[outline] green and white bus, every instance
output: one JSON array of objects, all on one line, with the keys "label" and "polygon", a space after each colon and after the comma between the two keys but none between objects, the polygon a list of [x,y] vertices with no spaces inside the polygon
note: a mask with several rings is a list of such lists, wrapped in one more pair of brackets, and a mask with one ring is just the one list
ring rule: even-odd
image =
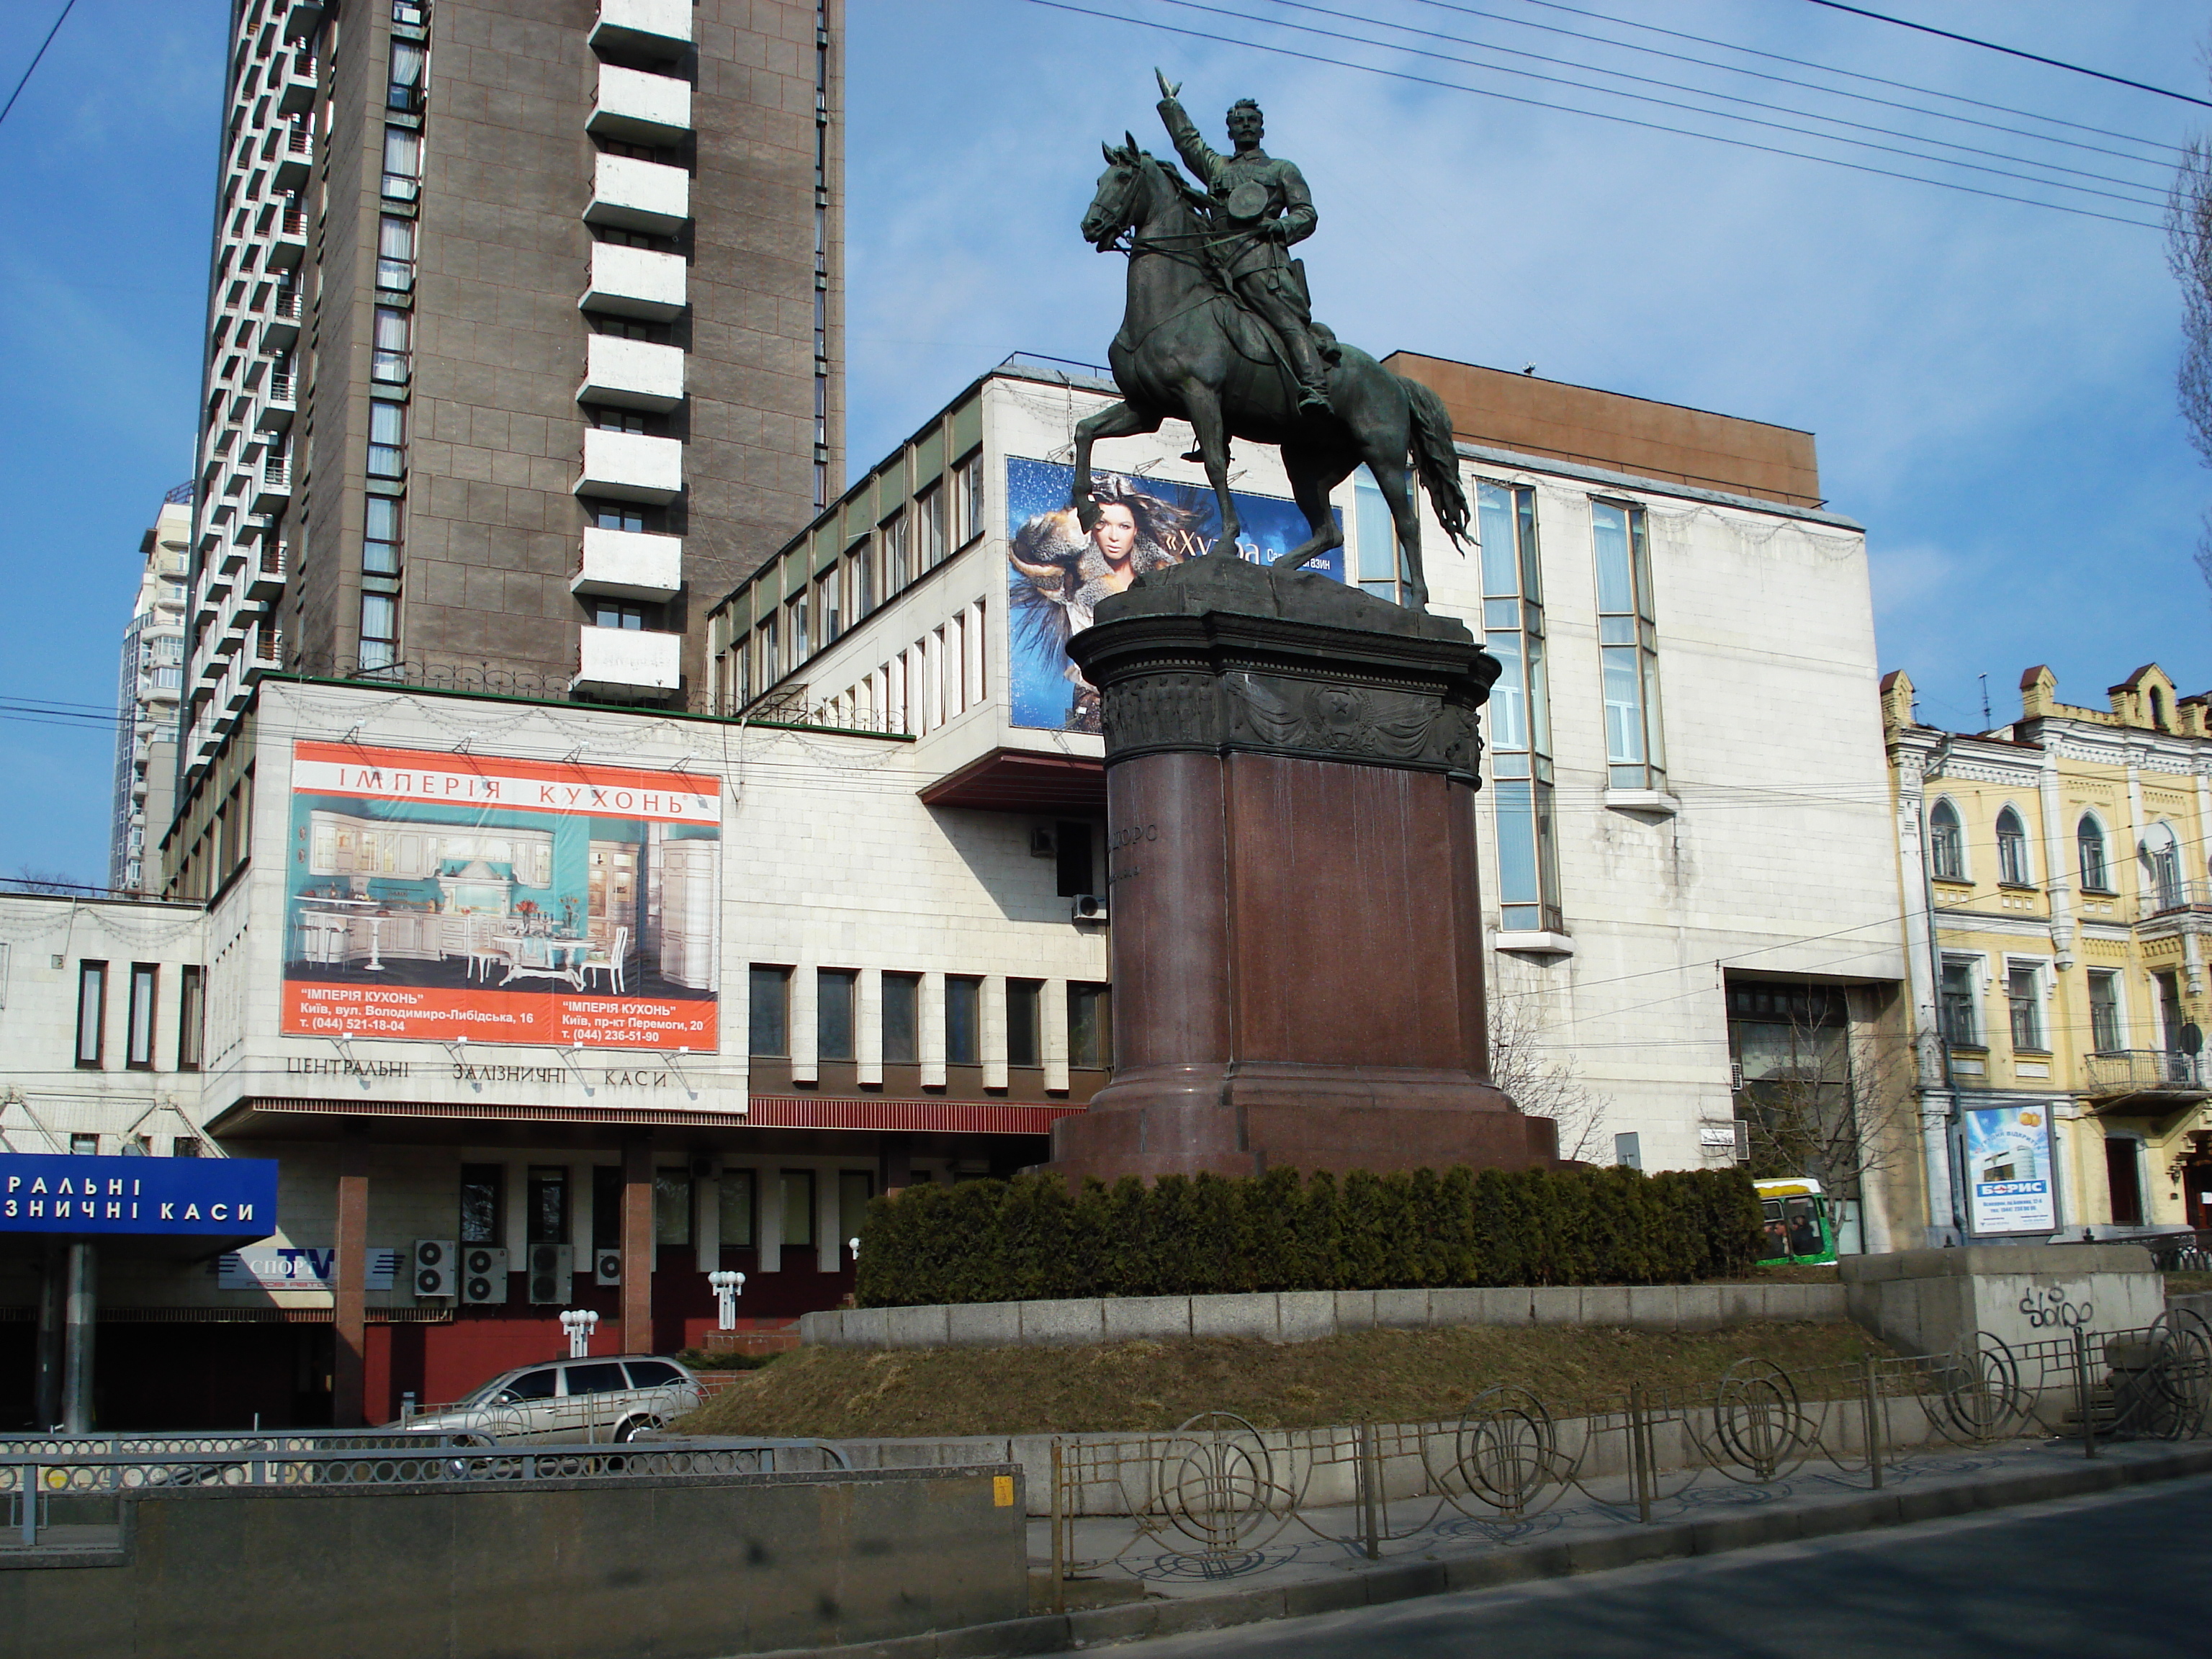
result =
[{"label": "green and white bus", "polygon": [[1753,1186],[1761,1201],[1763,1237],[1759,1259],[1764,1264],[1832,1265],[1837,1260],[1834,1227],[1828,1201],[1818,1181],[1808,1176],[1754,1181]]}]

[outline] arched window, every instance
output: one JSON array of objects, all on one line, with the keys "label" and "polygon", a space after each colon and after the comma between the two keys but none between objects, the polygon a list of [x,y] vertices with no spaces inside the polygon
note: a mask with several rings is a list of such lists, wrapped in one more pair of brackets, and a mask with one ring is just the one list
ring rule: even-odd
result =
[{"label": "arched window", "polygon": [[2148,866],[2148,885],[2150,896],[2159,912],[2179,908],[2185,901],[2181,860],[2178,842],[2172,827],[2164,822],[2153,823],[2146,836],[2142,850]]},{"label": "arched window", "polygon": [[2094,814],[2084,813],[2077,826],[2077,846],[2081,886],[2085,891],[2111,891],[2105,832]]},{"label": "arched window", "polygon": [[2014,809],[2008,805],[1998,816],[1996,830],[2001,884],[2023,887],[2032,884],[2027,839],[2022,820]]},{"label": "arched window", "polygon": [[2160,690],[2154,686],[2148,689],[2148,702],[2152,725],[2161,731],[2167,726],[2164,698]]},{"label": "arched window", "polygon": [[1939,799],[1929,813],[1930,848],[1933,873],[1937,878],[1958,881],[1966,880],[1963,834],[1960,818],[1954,806],[1947,799]]}]

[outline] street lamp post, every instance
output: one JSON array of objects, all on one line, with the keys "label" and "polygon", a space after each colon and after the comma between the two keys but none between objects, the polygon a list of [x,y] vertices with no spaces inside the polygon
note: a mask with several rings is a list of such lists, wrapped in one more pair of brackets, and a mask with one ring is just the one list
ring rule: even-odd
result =
[{"label": "street lamp post", "polygon": [[718,1270],[708,1274],[708,1279],[715,1294],[718,1313],[718,1328],[726,1332],[735,1328],[735,1303],[747,1279],[744,1273],[728,1270]]},{"label": "street lamp post", "polygon": [[588,1356],[594,1330],[600,1319],[599,1313],[588,1310],[566,1310],[559,1315],[560,1324],[568,1338],[568,1358],[580,1358]]}]

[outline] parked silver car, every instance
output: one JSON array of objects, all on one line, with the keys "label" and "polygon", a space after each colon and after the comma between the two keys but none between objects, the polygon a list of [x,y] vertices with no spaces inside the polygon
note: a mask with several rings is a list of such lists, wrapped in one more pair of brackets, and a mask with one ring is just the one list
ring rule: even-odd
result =
[{"label": "parked silver car", "polygon": [[552,1361],[501,1372],[460,1401],[415,1417],[401,1425],[411,1431],[471,1431],[487,1435],[500,1442],[532,1441],[589,1442],[628,1441],[646,1431],[664,1426],[697,1407],[702,1395],[698,1381],[678,1363],[654,1356],[626,1355]]}]

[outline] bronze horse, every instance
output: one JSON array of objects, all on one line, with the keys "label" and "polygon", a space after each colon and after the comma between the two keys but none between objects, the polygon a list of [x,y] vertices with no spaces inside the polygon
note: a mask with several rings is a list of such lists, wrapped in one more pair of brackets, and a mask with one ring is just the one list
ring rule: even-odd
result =
[{"label": "bronze horse", "polygon": [[1125,317],[1109,353],[1121,402],[1078,423],[1071,502],[1086,531],[1097,521],[1090,461],[1096,440],[1152,433],[1170,416],[1188,422],[1219,507],[1221,532],[1210,552],[1235,557],[1239,524],[1226,476],[1231,438],[1279,446],[1294,497],[1312,531],[1309,539],[1276,562],[1276,569],[1292,569],[1344,543],[1328,499],[1334,487],[1364,463],[1389,506],[1405,562],[1412,609],[1427,609],[1419,516],[1409,474],[1417,470],[1444,531],[1463,544],[1469,519],[1446,409],[1430,388],[1388,371],[1366,353],[1340,346],[1327,380],[1332,414],[1301,413],[1297,385],[1265,327],[1239,307],[1217,277],[1210,251],[1223,240],[1179,174],[1126,138],[1123,147],[1102,146],[1108,165],[1081,225],[1083,236],[1101,252],[1126,251],[1129,259]]}]

